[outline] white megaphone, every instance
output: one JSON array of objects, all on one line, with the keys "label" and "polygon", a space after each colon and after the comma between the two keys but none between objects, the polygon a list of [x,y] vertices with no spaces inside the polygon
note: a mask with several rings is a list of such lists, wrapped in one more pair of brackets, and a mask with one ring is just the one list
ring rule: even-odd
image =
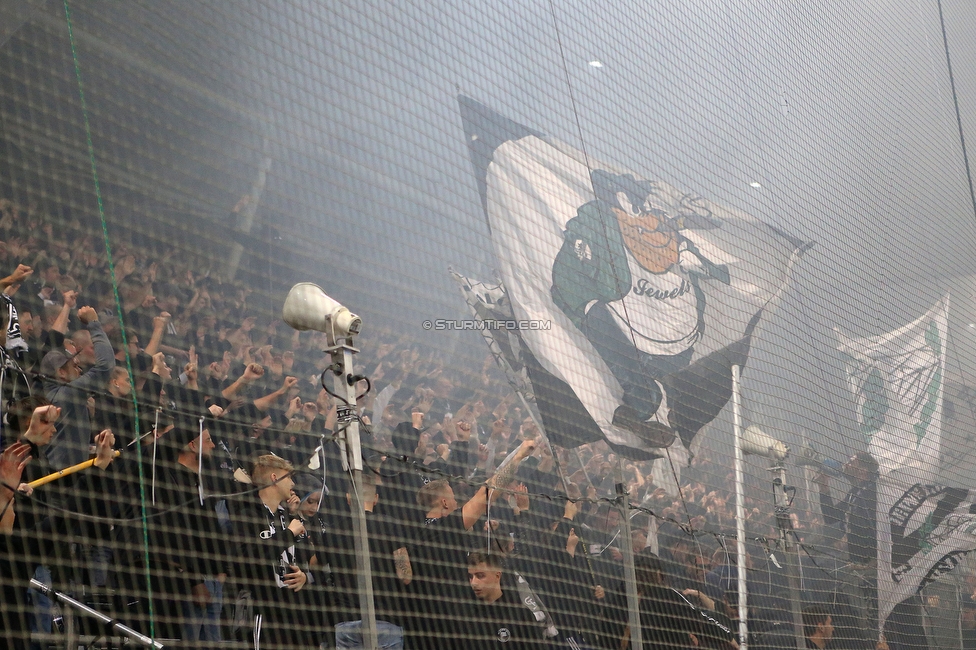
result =
[{"label": "white megaphone", "polygon": [[287,295],[282,310],[282,318],[290,326],[299,331],[311,330],[325,332],[335,338],[343,338],[358,334],[363,320],[338,302],[331,298],[318,286],[312,283],[303,282],[294,285]]},{"label": "white megaphone", "polygon": [[789,453],[788,447],[781,441],[775,439],[763,431],[758,426],[752,425],[744,430],[742,437],[742,449],[745,454],[756,455],[781,461],[785,460]]}]

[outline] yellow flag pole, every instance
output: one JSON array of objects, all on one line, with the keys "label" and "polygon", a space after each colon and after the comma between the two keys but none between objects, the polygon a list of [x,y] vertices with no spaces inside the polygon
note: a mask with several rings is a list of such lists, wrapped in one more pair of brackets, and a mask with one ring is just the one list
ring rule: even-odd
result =
[{"label": "yellow flag pole", "polygon": [[[91,459],[60,470],[30,482],[27,485],[32,488],[38,487],[54,481],[63,477],[83,470],[93,466],[96,459]],[[121,455],[121,451],[115,450],[113,454],[113,458],[117,458]]]}]

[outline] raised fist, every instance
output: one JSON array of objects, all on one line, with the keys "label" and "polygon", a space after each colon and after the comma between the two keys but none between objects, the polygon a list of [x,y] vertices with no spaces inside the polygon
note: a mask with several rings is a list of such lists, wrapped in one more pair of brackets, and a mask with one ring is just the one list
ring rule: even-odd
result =
[{"label": "raised fist", "polygon": [[301,410],[302,406],[302,401],[300,396],[296,396],[291,400],[289,401],[288,406],[285,413],[286,418],[290,418]]},{"label": "raised fist", "polygon": [[79,309],[78,314],[78,318],[82,323],[87,325],[88,323],[98,321],[98,316],[96,310],[89,306],[84,306]]},{"label": "raised fist", "polygon": [[167,312],[163,311],[157,316],[153,318],[153,328],[157,330],[165,328],[171,319],[171,314]]},{"label": "raised fist", "polygon": [[244,381],[252,381],[259,378],[264,375],[264,368],[260,364],[252,363],[246,366],[243,376]]},{"label": "raised fist", "polygon": [[535,450],[536,446],[536,442],[533,440],[524,440],[521,444],[517,453],[516,456],[523,459],[527,457]]},{"label": "raised fist", "polygon": [[72,309],[76,306],[77,302],[77,298],[78,292],[71,290],[69,290],[64,292],[62,296],[63,300],[63,304],[70,309]]},{"label": "raised fist", "polygon": [[19,284],[33,273],[33,269],[29,265],[19,264],[15,270],[9,277],[13,284]]},{"label": "raised fist", "polygon": [[318,416],[319,412],[318,406],[313,402],[305,402],[302,406],[302,415],[307,422],[311,422]]},{"label": "raised fist", "polygon": [[105,429],[95,437],[96,455],[94,466],[104,469],[111,463],[115,456],[113,448],[115,441],[115,437],[113,433],[110,429]]}]

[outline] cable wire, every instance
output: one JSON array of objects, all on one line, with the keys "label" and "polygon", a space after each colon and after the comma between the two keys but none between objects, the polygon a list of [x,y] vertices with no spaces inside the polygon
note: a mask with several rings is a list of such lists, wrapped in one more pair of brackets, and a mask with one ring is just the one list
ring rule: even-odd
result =
[{"label": "cable wire", "polygon": [[970,196],[975,218],[976,218],[976,196],[966,145],[958,98],[952,66],[943,9],[942,0],[937,0],[939,18],[944,47],[948,75],[951,89],[957,124],[960,143]]},{"label": "cable wire", "polygon": [[[114,300],[120,327],[124,352],[135,413],[135,421],[138,435],[139,410],[135,387],[135,381],[128,343],[128,339],[123,320],[122,302],[119,295],[118,286],[105,212],[98,176],[89,117],[82,79],[80,63],[72,25],[69,1],[64,0],[64,8],[68,35],[77,83],[95,194],[112,286]],[[148,525],[143,525],[143,550],[146,569],[145,579],[149,609],[150,638],[155,639],[155,621],[150,570],[150,558],[148,532]],[[136,446],[139,471],[140,496],[142,515],[145,520],[147,515],[144,474],[142,464],[142,448],[141,440]]]}]

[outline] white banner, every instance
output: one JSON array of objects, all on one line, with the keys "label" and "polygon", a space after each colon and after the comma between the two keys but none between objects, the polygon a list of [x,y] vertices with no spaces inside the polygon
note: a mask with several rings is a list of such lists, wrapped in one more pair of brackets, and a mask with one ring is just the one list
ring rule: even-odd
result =
[{"label": "white banner", "polygon": [[882,475],[897,471],[909,479],[909,484],[932,482],[938,468],[940,458],[945,367],[945,349],[947,336],[949,299],[947,294],[928,312],[911,323],[895,331],[871,337],[851,338],[835,329],[839,342],[838,349],[846,356],[848,382],[855,400],[857,423],[872,456],[878,461]]}]

